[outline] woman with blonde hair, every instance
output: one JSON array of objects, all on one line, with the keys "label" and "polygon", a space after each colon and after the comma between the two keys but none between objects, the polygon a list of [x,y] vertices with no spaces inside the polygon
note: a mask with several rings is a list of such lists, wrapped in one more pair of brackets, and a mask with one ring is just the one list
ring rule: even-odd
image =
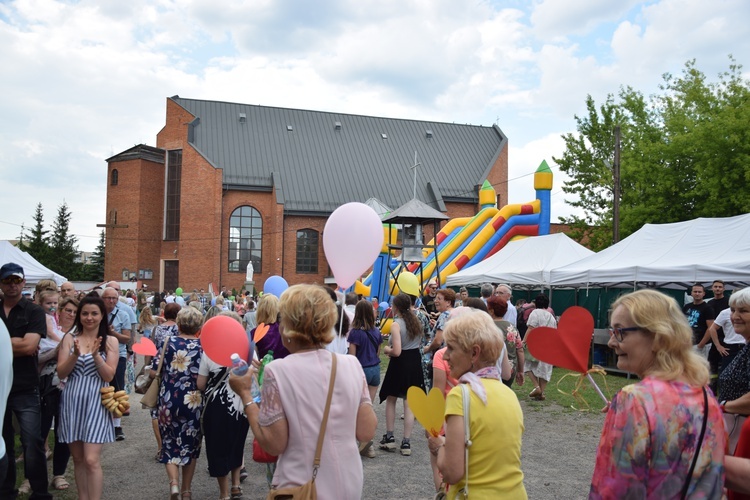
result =
[{"label": "woman with blonde hair", "polygon": [[[260,300],[257,309],[256,317],[257,325],[265,324],[269,328],[264,336],[256,342],[256,353],[261,360],[269,351],[273,351],[273,359],[280,359],[285,357],[290,353],[282,340],[279,321],[280,307],[280,300],[274,295],[266,294]],[[256,333],[257,327],[250,331],[250,339],[254,339]]]},{"label": "woman with blonde hair", "polygon": [[606,417],[599,445],[589,498],[721,498],[723,493],[724,468],[723,464],[726,439],[721,411],[708,386],[709,371],[707,362],[692,349],[692,330],[675,300],[654,290],[640,290],[620,297],[612,307],[609,347],[618,355],[617,368],[638,375],[641,381],[623,388],[614,397]]},{"label": "woman with blonde hair", "polygon": [[[165,339],[166,345],[161,372],[161,381],[157,406],[159,432],[161,437],[161,448],[158,457],[159,462],[165,464],[169,480],[171,500],[177,500],[180,495],[179,480],[180,468],[183,474],[181,490],[183,499],[191,498],[191,485],[197,459],[199,457],[202,438],[200,419],[203,406],[202,394],[197,387],[197,380],[202,354],[202,349],[197,336],[203,324],[203,317],[200,312],[190,307],[179,309],[176,318],[178,334]],[[155,377],[161,356],[160,350],[153,358],[151,368],[151,376]]]},{"label": "woman with blonde hair", "polygon": [[[482,311],[469,309],[447,321],[444,333],[446,348],[442,356],[449,368],[451,376],[460,383],[451,389],[446,399],[444,436],[428,437],[429,449],[436,458],[438,468],[445,482],[451,485],[446,498],[458,498],[460,490],[470,498],[526,499],[527,495],[523,482],[524,477],[521,467],[521,450],[524,427],[522,410],[514,392],[502,383],[496,364],[503,349],[503,342],[491,317]],[[471,443],[468,452],[468,463],[465,444],[468,439]],[[465,396],[468,401],[468,408],[464,406]],[[468,412],[468,422],[464,421]]]},{"label": "woman with blonde hair", "polygon": [[[265,368],[259,406],[251,397],[252,371],[241,377],[230,375],[230,386],[240,396],[254,435],[263,449],[279,458],[272,483],[275,488],[299,486],[310,481],[316,469],[315,484],[318,498],[362,498],[363,469],[356,441],[366,442],[373,438],[377,424],[361,365],[354,356],[330,353],[324,347],[333,337],[332,329],[337,316],[335,305],[321,287],[314,285],[295,285],[285,290],[280,302],[282,337],[291,354],[285,358],[272,361]],[[336,367],[329,415],[323,436],[320,467],[313,468],[313,464],[329,391],[333,366]]]}]

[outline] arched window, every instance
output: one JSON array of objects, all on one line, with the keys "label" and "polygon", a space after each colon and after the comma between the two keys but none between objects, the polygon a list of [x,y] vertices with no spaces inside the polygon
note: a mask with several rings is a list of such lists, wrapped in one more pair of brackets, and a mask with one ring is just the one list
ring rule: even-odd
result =
[{"label": "arched window", "polygon": [[262,272],[262,218],[259,212],[251,206],[241,206],[234,210],[230,216],[229,231],[229,247],[228,270],[232,272],[246,272],[248,262],[252,261],[254,273]]},{"label": "arched window", "polygon": [[119,178],[119,174],[117,169],[113,169],[111,173],[111,185],[114,186],[118,185]]},{"label": "arched window", "polygon": [[310,273],[317,274],[318,270],[318,261],[319,235],[318,231],[311,229],[303,229],[296,232],[296,273],[306,274]]}]

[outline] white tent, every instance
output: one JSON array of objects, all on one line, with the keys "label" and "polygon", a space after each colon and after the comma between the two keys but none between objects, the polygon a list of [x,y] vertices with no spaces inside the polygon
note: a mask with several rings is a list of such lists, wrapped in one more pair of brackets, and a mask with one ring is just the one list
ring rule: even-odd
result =
[{"label": "white tent", "polygon": [[605,286],[612,287],[625,286],[634,287],[638,283],[653,287],[669,287],[682,288],[694,283],[709,283],[719,278],[730,284],[743,285],[750,283],[750,214],[724,218],[701,218],[684,222],[665,224],[646,224],[639,230],[620,242],[591,256],[552,271],[551,282],[553,286]]},{"label": "white tent", "polygon": [[10,262],[20,265],[24,270],[27,284],[32,285],[43,279],[53,279],[59,286],[68,280],[66,278],[48,269],[27,253],[22,251],[7,241],[0,241],[0,266]]},{"label": "white tent", "polygon": [[530,237],[510,242],[493,256],[448,277],[446,282],[447,286],[456,286],[486,283],[490,282],[524,286],[549,286],[551,270],[572,263],[595,253],[561,233],[542,236]]}]

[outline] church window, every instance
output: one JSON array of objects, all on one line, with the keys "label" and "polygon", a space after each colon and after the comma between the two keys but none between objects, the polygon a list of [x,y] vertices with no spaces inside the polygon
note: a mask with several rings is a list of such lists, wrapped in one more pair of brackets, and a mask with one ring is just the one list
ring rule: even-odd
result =
[{"label": "church window", "polygon": [[246,272],[248,262],[252,261],[254,273],[262,272],[262,228],[263,222],[260,213],[254,208],[250,206],[241,206],[234,210],[230,216],[229,231],[229,242],[228,271],[233,272]]},{"label": "church window", "polygon": [[296,272],[303,274],[311,273],[312,274],[317,274],[318,268],[319,232],[313,229],[303,229],[296,232]]}]

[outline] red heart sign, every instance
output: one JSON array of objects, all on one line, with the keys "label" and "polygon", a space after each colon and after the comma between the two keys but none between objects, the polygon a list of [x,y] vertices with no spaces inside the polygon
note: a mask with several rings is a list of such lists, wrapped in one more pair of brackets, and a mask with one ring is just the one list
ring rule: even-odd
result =
[{"label": "red heart sign", "polygon": [[538,359],[549,364],[583,373],[588,371],[589,352],[594,328],[594,320],[590,312],[581,306],[573,306],[565,311],[560,318],[557,329],[546,327],[535,328],[527,333],[525,340],[531,354]]},{"label": "red heart sign", "polygon": [[146,356],[154,356],[157,352],[155,344],[148,338],[143,337],[139,343],[133,344],[132,348],[133,352]]}]

